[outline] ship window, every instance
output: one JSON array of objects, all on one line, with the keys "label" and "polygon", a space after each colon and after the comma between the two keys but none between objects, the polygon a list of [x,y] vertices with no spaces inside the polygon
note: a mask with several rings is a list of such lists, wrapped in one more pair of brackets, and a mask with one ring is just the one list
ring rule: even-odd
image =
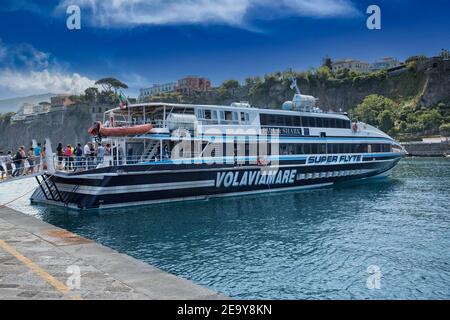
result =
[{"label": "ship window", "polygon": [[249,114],[244,112],[242,112],[241,114],[240,112],[241,123],[248,124],[249,122]]},{"label": "ship window", "polygon": [[323,118],[323,127],[328,128],[330,127],[330,119],[328,118]]},{"label": "ship window", "polygon": [[344,144],[344,152],[342,153],[351,153],[351,144]]},{"label": "ship window", "polygon": [[322,118],[316,118],[316,126],[319,127],[324,127]]},{"label": "ship window", "polygon": [[312,123],[310,119],[312,118],[308,117],[303,117],[303,126],[310,127],[312,126]]},{"label": "ship window", "polygon": [[283,116],[277,115],[275,117],[276,121],[276,124],[279,126],[284,126],[285,124],[285,120]]},{"label": "ship window", "polygon": [[233,115],[233,124],[237,124],[239,123],[239,119],[238,112],[233,112],[232,115],[233,113],[232,117]]},{"label": "ship window", "polygon": [[332,153],[336,154],[340,153],[341,149],[340,148],[340,144],[332,144]]},{"label": "ship window", "polygon": [[350,129],[351,127],[351,122],[347,120],[346,122],[345,120],[345,128],[346,128]]},{"label": "ship window", "polygon": [[305,136],[309,136],[310,134],[309,128],[304,128],[304,134]]},{"label": "ship window", "polygon": [[305,154],[304,151],[304,144],[296,144],[295,150],[296,148],[296,154]]},{"label": "ship window", "polygon": [[304,147],[304,154],[311,154],[311,144],[305,144],[303,145]]},{"label": "ship window", "polygon": [[266,114],[260,114],[260,124],[262,125],[266,125],[266,120],[267,122],[266,118]]},{"label": "ship window", "polygon": [[268,123],[268,115],[266,114],[260,114],[260,121],[261,125],[267,125]]},{"label": "ship window", "polygon": [[268,124],[271,125],[276,125],[276,115],[271,114],[270,116],[269,114],[268,120]]},{"label": "ship window", "polygon": [[334,153],[333,150],[333,144],[327,144],[327,153],[330,154]]},{"label": "ship window", "polygon": [[318,154],[326,154],[326,144],[318,144]]},{"label": "ship window", "polygon": [[336,128],[336,119],[331,118],[330,121],[330,127],[332,128]]},{"label": "ship window", "polygon": [[211,111],[211,115],[212,121],[210,121],[214,124],[218,124],[219,123],[218,118],[218,111],[214,110]]},{"label": "ship window", "polygon": [[311,117],[307,117],[305,118],[307,121],[307,126],[310,127],[316,127],[316,125],[315,118]]},{"label": "ship window", "polygon": [[367,153],[368,151],[368,145],[366,144],[356,144],[355,147],[355,153]]},{"label": "ship window", "polygon": [[381,152],[381,145],[379,144],[372,144],[371,147],[372,152]]},{"label": "ship window", "polygon": [[301,125],[301,118],[299,117],[292,117],[293,121],[293,126],[298,127],[302,126]]},{"label": "ship window", "polygon": [[233,119],[233,112],[229,111],[224,111],[224,113],[225,117],[224,117],[227,122],[230,121],[234,120]]},{"label": "ship window", "polygon": [[316,144],[311,144],[311,154],[317,154],[318,152],[318,145]]},{"label": "ship window", "polygon": [[211,120],[212,118],[211,110],[204,110],[204,119]]}]

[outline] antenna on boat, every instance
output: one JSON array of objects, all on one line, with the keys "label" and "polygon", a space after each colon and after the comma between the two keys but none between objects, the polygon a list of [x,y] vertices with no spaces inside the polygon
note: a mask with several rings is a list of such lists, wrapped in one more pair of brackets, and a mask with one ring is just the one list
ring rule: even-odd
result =
[{"label": "antenna on boat", "polygon": [[291,79],[292,83],[290,87],[291,89],[295,89],[297,94],[299,94],[300,96],[301,93],[297,83],[297,79],[293,77],[291,77],[290,81]]}]

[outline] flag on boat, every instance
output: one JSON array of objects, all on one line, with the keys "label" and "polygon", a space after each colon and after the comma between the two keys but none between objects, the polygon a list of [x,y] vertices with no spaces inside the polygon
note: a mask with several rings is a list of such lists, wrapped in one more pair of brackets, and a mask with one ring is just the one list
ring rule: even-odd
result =
[{"label": "flag on boat", "polygon": [[128,100],[126,96],[120,91],[119,96],[119,105],[121,109],[126,109],[126,108],[128,104]]}]

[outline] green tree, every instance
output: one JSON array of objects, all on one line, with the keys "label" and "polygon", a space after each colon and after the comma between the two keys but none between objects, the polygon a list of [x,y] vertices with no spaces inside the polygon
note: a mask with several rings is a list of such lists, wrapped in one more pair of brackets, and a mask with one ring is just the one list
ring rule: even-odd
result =
[{"label": "green tree", "polygon": [[443,136],[449,137],[450,135],[450,123],[445,123],[447,124],[443,124],[439,127],[440,133]]},{"label": "green tree", "polygon": [[326,57],[323,60],[323,67],[327,67],[331,72],[332,69],[332,65],[333,63],[331,59],[332,58]]},{"label": "green tree", "polygon": [[108,77],[106,78],[102,78],[95,82],[95,85],[98,85],[102,87],[104,91],[117,93],[118,88],[119,89],[128,89],[128,86],[124,83],[117,79],[112,77]]},{"label": "green tree", "polygon": [[391,132],[394,126],[396,118],[394,112],[391,110],[386,109],[379,114],[377,118],[378,126],[379,124],[379,129],[385,132]]},{"label": "green tree", "polygon": [[422,125],[425,130],[432,130],[437,132],[439,129],[439,127],[442,123],[442,115],[435,109],[431,109],[433,110],[428,110],[422,113],[418,118],[418,120]]},{"label": "green tree", "polygon": [[392,128],[393,124],[396,119],[396,112],[397,104],[392,100],[383,96],[374,94],[368,96],[354,109],[353,114],[358,120],[362,121],[380,128],[382,126],[386,126]]},{"label": "green tree", "polygon": [[240,86],[239,82],[236,80],[230,79],[232,80],[228,80],[223,83],[222,86],[225,90],[232,91],[233,91],[239,88]]},{"label": "green tree", "polygon": [[315,74],[318,80],[323,81],[325,81],[331,78],[331,73],[330,69],[326,66],[323,66],[315,70]]},{"label": "green tree", "polygon": [[86,102],[90,103],[94,103],[98,101],[97,100],[99,95],[99,90],[95,87],[88,87],[84,92]]}]

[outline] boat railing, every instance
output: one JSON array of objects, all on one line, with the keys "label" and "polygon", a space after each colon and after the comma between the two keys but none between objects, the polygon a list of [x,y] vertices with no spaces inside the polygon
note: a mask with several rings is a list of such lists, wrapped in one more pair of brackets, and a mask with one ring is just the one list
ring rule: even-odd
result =
[{"label": "boat railing", "polygon": [[54,157],[54,162],[56,170],[60,172],[78,172],[101,168],[114,166],[133,165],[158,162],[170,159],[170,154],[165,153],[162,155],[158,153],[150,158],[146,158],[141,155],[132,155],[124,156],[120,153],[118,156],[106,155],[103,157],[94,156],[72,157]]},{"label": "boat railing", "polygon": [[47,166],[46,160],[41,156],[26,157],[19,159],[14,159],[6,161],[0,161],[0,182],[15,180],[22,178],[34,176],[42,173],[46,170]]},{"label": "boat railing", "polygon": [[130,121],[115,121],[114,123],[114,127],[121,127],[138,125],[149,124],[156,128],[163,128],[165,127],[165,123],[164,120],[160,119],[156,120],[150,119],[146,119],[145,121],[140,119],[138,120],[134,119]]}]

